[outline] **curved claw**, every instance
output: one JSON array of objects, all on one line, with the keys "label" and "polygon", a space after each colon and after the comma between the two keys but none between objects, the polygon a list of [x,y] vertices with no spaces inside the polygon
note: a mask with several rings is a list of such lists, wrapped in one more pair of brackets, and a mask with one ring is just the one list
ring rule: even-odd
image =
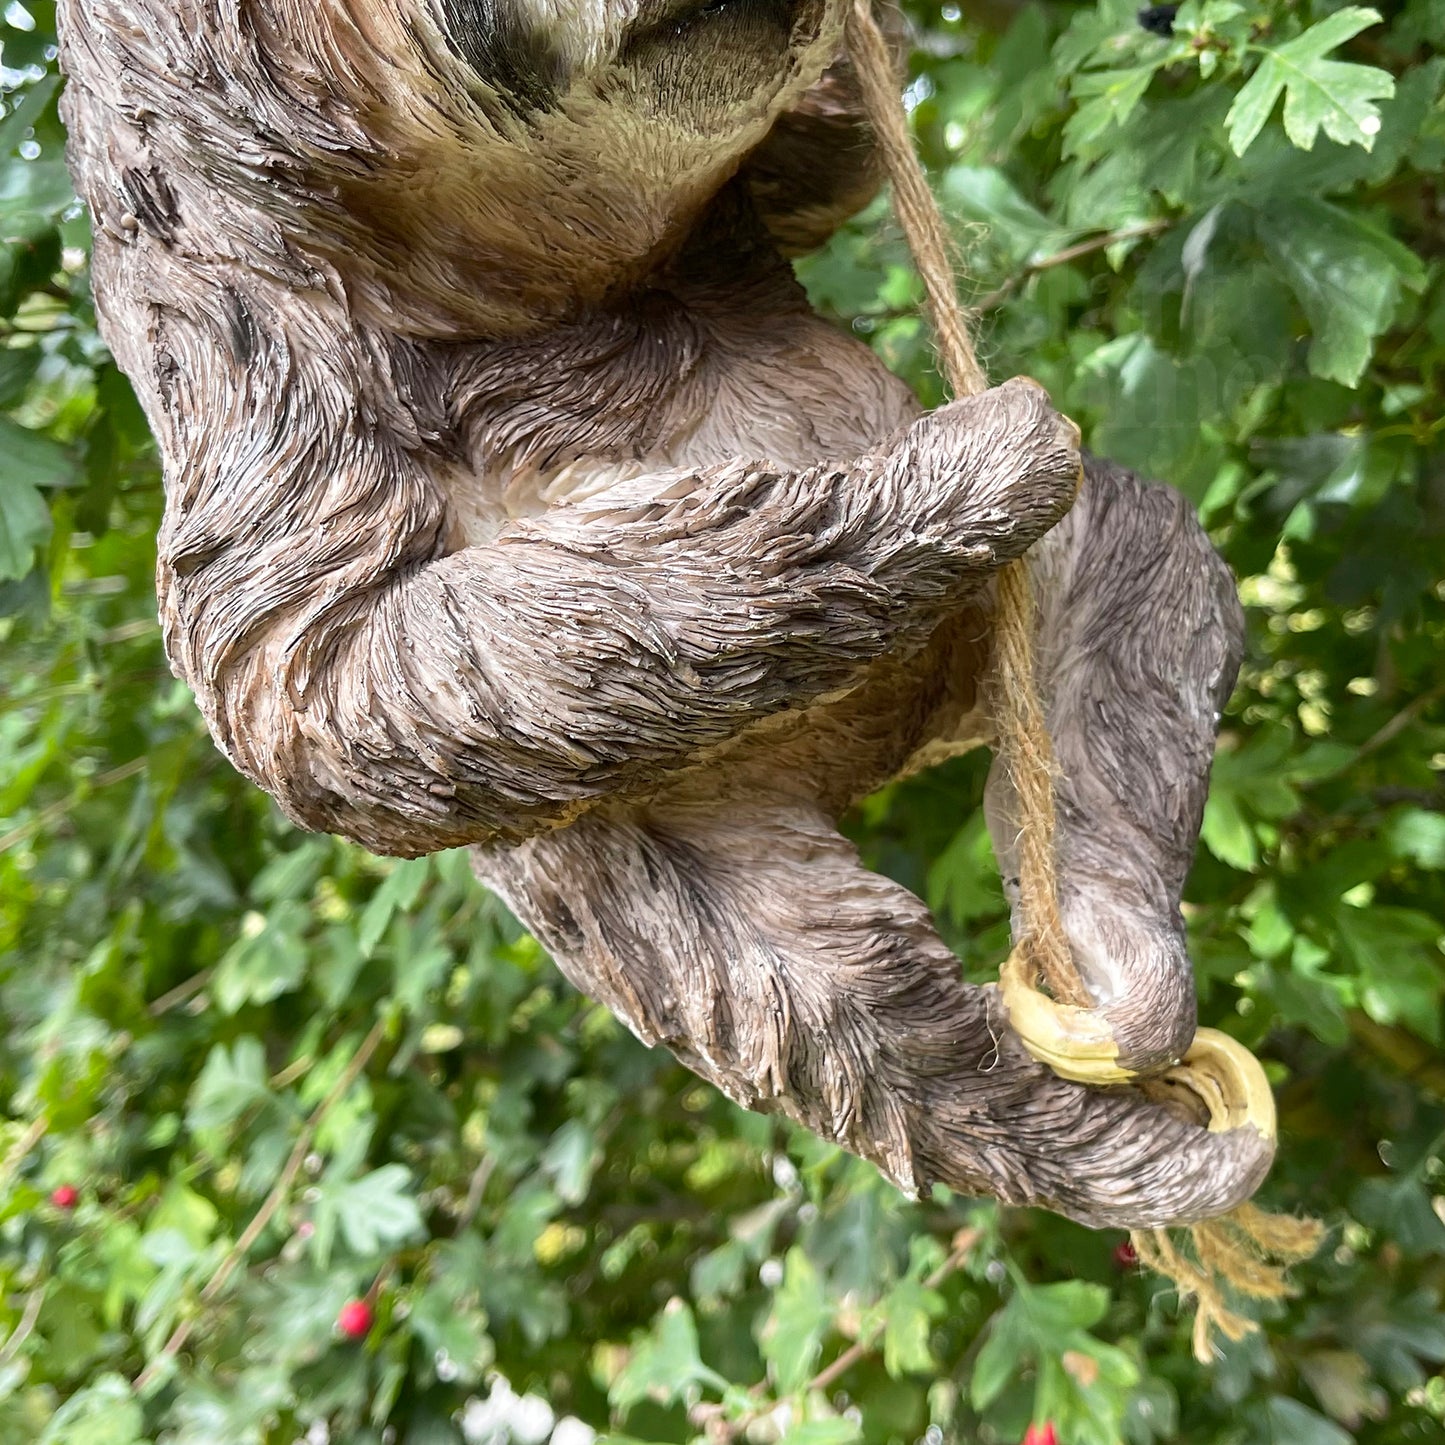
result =
[{"label": "curved claw", "polygon": [[[1063,1078],[1086,1085],[1103,1086],[1140,1081],[1139,1074],[1119,1063],[1120,1047],[1106,1015],[1100,1010],[1058,1003],[1033,985],[1030,969],[1016,949],[1000,970],[1000,995],[1012,1029],[1031,1056]],[[1246,1047],[1220,1030],[1200,1027],[1181,1061],[1143,1084],[1146,1094],[1157,1102],[1178,1103],[1188,1112],[1206,1111],[1209,1132],[1227,1133],[1249,1125],[1271,1142],[1276,1136],[1276,1109],[1271,1087],[1260,1063]]]},{"label": "curved claw", "polygon": [[1272,1089],[1260,1063],[1250,1051],[1228,1034],[1209,1028],[1200,1028],[1181,1062],[1146,1087],[1146,1093],[1171,1093],[1175,1089],[1185,1089],[1208,1109],[1208,1131],[1223,1134],[1251,1125],[1263,1138],[1273,1141],[1277,1131],[1276,1109]]},{"label": "curved claw", "polygon": [[1021,951],[1012,951],[1000,971],[1000,995],[1011,1027],[1031,1056],[1061,1077],[1081,1084],[1101,1086],[1130,1082],[1138,1075],[1119,1064],[1120,1046],[1105,1015],[1100,1010],[1059,1003],[1037,988]]}]

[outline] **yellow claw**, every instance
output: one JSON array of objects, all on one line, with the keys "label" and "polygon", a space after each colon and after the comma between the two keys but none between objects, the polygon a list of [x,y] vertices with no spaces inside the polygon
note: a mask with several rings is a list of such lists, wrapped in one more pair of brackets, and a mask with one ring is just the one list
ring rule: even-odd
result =
[{"label": "yellow claw", "polygon": [[1162,1076],[1165,1081],[1185,1087],[1205,1104],[1210,1114],[1209,1132],[1230,1132],[1249,1124],[1264,1137],[1273,1140],[1277,1131],[1276,1107],[1272,1089],[1260,1063],[1246,1047],[1227,1034],[1211,1028],[1200,1028],[1181,1062]]},{"label": "yellow claw", "polygon": [[[1118,1063],[1119,1046],[1104,1015],[1098,1010],[1058,1003],[1036,987],[1022,953],[1013,952],[1000,970],[1001,998],[1011,1026],[1030,1055],[1062,1078],[1094,1087],[1137,1081],[1138,1074]],[[1184,1090],[1208,1111],[1208,1131],[1222,1133],[1250,1125],[1266,1138],[1275,1139],[1277,1126],[1274,1097],[1263,1068],[1247,1048],[1220,1030],[1201,1028],[1180,1062],[1142,1085],[1155,1098],[1168,1098],[1174,1089]]]},{"label": "yellow claw", "polygon": [[1088,1085],[1111,1085],[1132,1081],[1137,1075],[1118,1064],[1119,1047],[1101,1011],[1057,1002],[1036,988],[1022,954],[1017,950],[1010,954],[1000,972],[1001,998],[1011,1026],[1030,1055],[1064,1079]]}]

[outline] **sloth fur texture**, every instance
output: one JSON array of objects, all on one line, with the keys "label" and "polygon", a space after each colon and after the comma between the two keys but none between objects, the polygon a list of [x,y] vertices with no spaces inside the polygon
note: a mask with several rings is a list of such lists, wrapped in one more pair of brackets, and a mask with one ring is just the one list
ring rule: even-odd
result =
[{"label": "sloth fur texture", "polygon": [[[1078,965],[1137,1069],[1164,1068],[1193,1037],[1195,1004],[1178,898],[1197,838],[1217,720],[1236,673],[1241,627],[1232,581],[1179,496],[1099,460],[1080,461],[1077,432],[1023,379],[927,414],[866,348],[811,313],[785,258],[815,245],[873,194],[880,179],[843,45],[841,0],[61,0],[72,170],[95,221],[94,283],[105,335],[143,403],[164,455],[167,495],[157,583],[169,654],[225,754],[299,822],[399,856],[470,844],[478,873],[545,943],[569,979],[747,1107],[781,1111],[867,1158],[908,1191],[940,1182],[1106,1225],[1151,1226],[1220,1214],[1254,1191],[1271,1149],[1252,1129],[1216,1134],[1127,1088],[1091,1091],[1035,1064],[1005,1027],[995,990],[967,985],[918,898],[864,868],[834,822],[851,799],[991,736],[988,684],[994,572],[1032,547],[1041,684],[1063,774],[1058,798],[1061,904]],[[1010,785],[996,767],[986,810],[1006,881],[1014,870]]]}]

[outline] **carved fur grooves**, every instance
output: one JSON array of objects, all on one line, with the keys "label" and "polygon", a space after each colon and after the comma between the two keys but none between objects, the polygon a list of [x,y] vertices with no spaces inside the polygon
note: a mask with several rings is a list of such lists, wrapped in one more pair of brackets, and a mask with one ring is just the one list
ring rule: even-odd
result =
[{"label": "carved fur grooves", "polygon": [[[72,168],[95,225],[95,289],[105,335],[145,406],[165,458],[167,497],[157,582],[169,653],[224,752],[300,823],[403,856],[463,844],[572,980],[745,1104],[783,1111],[872,1160],[907,1189],[938,1180],[1105,1225],[1157,1225],[1219,1214],[1253,1192],[1271,1151],[1250,1131],[1214,1136],[1127,1089],[1093,1092],[1058,1080],[1028,1058],[1003,1026],[993,991],[965,985],[919,900],[862,867],[834,823],[852,797],[990,735],[987,688],[992,573],[1036,543],[1042,683],[1067,783],[1059,799],[1063,906],[1081,968],[1141,1067],[1166,1065],[1193,1030],[1193,992],[1177,903],[1200,821],[1218,708],[1238,665],[1239,617],[1231,581],[1179,497],[1093,460],[1076,506],[1077,434],[1025,380],[925,415],[868,351],[811,314],[782,256],[821,241],[877,184],[842,41],[841,0],[121,0],[61,0]],[[987,810],[1006,875],[1012,852],[1008,781],[993,780]]]}]

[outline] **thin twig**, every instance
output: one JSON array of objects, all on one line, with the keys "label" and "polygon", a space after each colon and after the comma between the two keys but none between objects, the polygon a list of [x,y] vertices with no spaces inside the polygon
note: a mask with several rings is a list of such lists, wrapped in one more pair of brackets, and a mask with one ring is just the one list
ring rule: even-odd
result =
[{"label": "thin twig", "polygon": [[1056,252],[1026,263],[1011,277],[994,290],[973,304],[973,310],[980,312],[992,309],[1002,302],[1026,280],[1034,275],[1057,266],[1066,264],[1124,241],[1160,234],[1171,227],[1172,222],[1164,217],[1120,228],[1083,240]]},{"label": "thin twig", "polygon": [[1352,761],[1356,762],[1385,746],[1435,703],[1445,697],[1445,683],[1415,698],[1392,717],[1358,748]]},{"label": "thin twig", "polygon": [[[806,1387],[807,1393],[824,1390],[870,1353],[876,1346],[884,1331],[883,1325],[877,1325],[813,1377]],[[964,1229],[956,1236],[951,1254],[923,1281],[925,1289],[935,1289],[965,1264],[983,1232],[978,1229]]]},{"label": "thin twig", "polygon": [[1358,1009],[1347,1012],[1346,1019],[1352,1038],[1366,1047],[1379,1059],[1396,1071],[1406,1080],[1438,1098],[1445,1097],[1445,1056],[1405,1029],[1380,1024]]},{"label": "thin twig", "polygon": [[288,1087],[308,1072],[314,1063],[314,1059],[310,1054],[302,1056],[272,1076],[266,1084],[270,1092],[278,1092]]},{"label": "thin twig", "polygon": [[[1356,749],[1348,764],[1353,766],[1363,759],[1386,746],[1438,701],[1445,697],[1445,683],[1414,698],[1391,717],[1373,734]],[[1339,771],[1324,776],[1306,779],[1294,785],[1301,791],[1307,792],[1322,783],[1338,777]]]},{"label": "thin twig", "polygon": [[39,1285],[29,1293],[20,1319],[10,1338],[0,1350],[0,1367],[6,1365],[17,1355],[18,1351],[35,1327],[44,1300],[45,1290],[44,1285]]},{"label": "thin twig", "polygon": [[[199,1305],[207,1305],[219,1295],[281,1206],[304,1162],[319,1127],[360,1076],[385,1034],[385,1020],[378,1020],[332,1088],[305,1123],[272,1189],[257,1212],[200,1293]],[[156,1358],[148,1364],[135,1381],[135,1390],[142,1391],[153,1381],[162,1366],[176,1355],[188,1340],[198,1317],[193,1315],[178,1324]]]},{"label": "thin twig", "polygon": [[495,1168],[496,1160],[492,1154],[486,1153],[482,1158],[471,1176],[466,1197],[461,1211],[457,1217],[456,1232],[459,1235],[465,1232],[475,1218],[480,1208],[485,1189]]},{"label": "thin twig", "polygon": [[0,837],[0,853],[4,852],[37,830],[60,818],[100,789],[122,781],[143,771],[149,759],[141,757],[96,776],[87,786],[76,790],[69,796],[43,808],[30,819]]},{"label": "thin twig", "polygon": [[7,1153],[4,1160],[0,1164],[0,1187],[4,1187],[24,1159],[46,1133],[49,1126],[48,1118],[42,1116],[34,1119]]},{"label": "thin twig", "polygon": [[159,1017],[203,990],[213,977],[214,968],[207,968],[185,980],[153,1001],[148,1007],[148,1012],[151,1017]]}]

